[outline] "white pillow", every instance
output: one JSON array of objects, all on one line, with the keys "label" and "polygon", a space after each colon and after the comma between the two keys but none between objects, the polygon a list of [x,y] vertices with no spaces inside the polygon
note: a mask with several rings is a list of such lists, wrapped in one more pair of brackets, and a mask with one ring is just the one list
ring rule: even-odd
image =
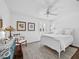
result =
[{"label": "white pillow", "polygon": [[61,29],[55,29],[54,32],[54,34],[63,34],[65,32]]},{"label": "white pillow", "polygon": [[73,29],[72,29],[66,28],[68,29],[64,29],[64,34],[67,35],[72,35],[73,31]]}]

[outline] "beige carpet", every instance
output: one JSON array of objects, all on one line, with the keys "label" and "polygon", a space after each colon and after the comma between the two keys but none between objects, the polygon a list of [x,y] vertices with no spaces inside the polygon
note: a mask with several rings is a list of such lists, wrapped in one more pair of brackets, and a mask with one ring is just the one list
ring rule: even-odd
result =
[{"label": "beige carpet", "polygon": [[[23,54],[23,59],[58,59],[58,53],[55,51],[49,48],[42,45],[38,42],[39,43],[36,43],[28,44],[26,48],[26,46],[22,46]],[[68,47],[65,52],[62,52],[61,54],[61,58],[59,59],[71,59],[71,58],[75,53],[77,50],[77,49],[72,47]]]}]

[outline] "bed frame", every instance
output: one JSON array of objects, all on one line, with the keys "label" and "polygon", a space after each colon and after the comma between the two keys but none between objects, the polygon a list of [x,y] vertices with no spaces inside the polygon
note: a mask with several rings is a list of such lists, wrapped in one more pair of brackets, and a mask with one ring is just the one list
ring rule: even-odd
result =
[{"label": "bed frame", "polygon": [[[60,41],[61,40],[57,40],[53,37],[54,38],[47,36],[41,36],[41,44],[42,44],[51,48],[57,51],[59,56],[59,59],[60,59],[60,54],[62,50],[61,48]],[[67,46],[68,47],[70,44]]]}]

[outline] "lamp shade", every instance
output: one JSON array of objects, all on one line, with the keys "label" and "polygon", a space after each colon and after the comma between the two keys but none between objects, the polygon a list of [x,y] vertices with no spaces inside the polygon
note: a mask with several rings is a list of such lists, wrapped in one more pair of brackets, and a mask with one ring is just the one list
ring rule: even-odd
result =
[{"label": "lamp shade", "polygon": [[9,31],[10,33],[9,39],[10,38],[12,37],[11,32],[16,30],[11,26],[8,27],[4,29],[6,30],[3,31]]},{"label": "lamp shade", "polygon": [[4,31],[0,31],[0,39],[4,39],[5,37],[5,32]]}]

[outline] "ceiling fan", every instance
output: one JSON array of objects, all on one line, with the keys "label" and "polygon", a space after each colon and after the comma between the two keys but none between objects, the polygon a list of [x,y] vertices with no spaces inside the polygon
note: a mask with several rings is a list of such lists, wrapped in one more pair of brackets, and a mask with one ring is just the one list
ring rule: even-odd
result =
[{"label": "ceiling fan", "polygon": [[[54,13],[54,11],[52,9],[54,6],[58,1],[59,0],[55,0],[54,2],[49,5],[48,6],[46,10],[45,11],[45,15],[47,15],[47,17],[52,15],[57,16],[57,13]],[[53,9],[56,10],[57,10],[57,8]],[[52,11],[51,12],[51,10],[52,10]]]},{"label": "ceiling fan", "polygon": [[47,7],[45,15],[47,15],[47,17],[53,15],[53,16],[57,16],[59,14],[49,11],[52,9],[48,8]]}]

